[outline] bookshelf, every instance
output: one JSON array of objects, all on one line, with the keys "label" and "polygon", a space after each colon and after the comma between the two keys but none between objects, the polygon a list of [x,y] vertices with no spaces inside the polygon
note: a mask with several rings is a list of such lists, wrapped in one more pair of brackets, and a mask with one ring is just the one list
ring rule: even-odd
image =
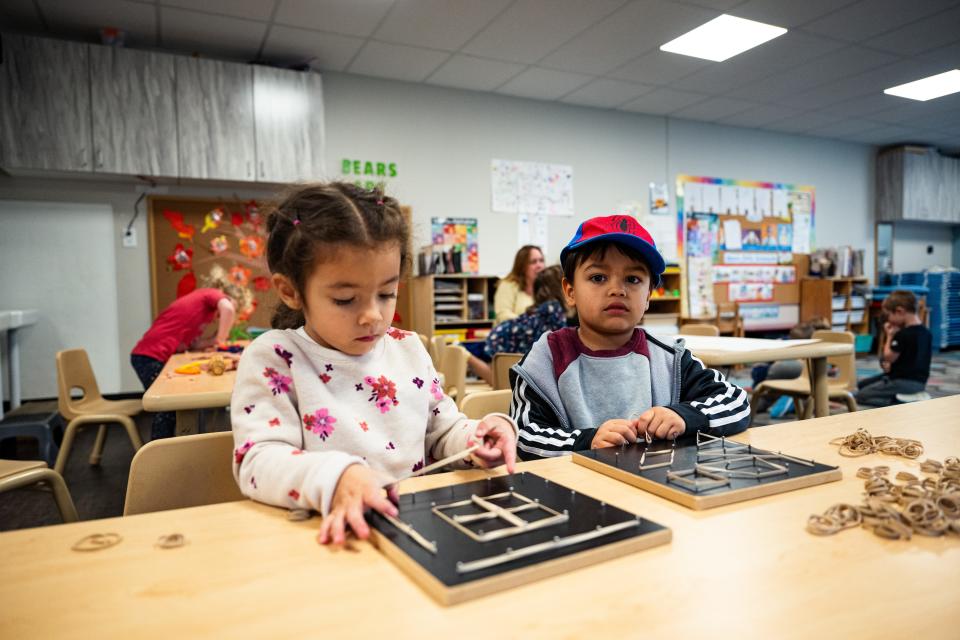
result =
[{"label": "bookshelf", "polygon": [[648,309],[641,321],[641,325],[667,325],[679,328],[681,312],[681,272],[679,267],[671,266],[666,268],[662,276],[661,286],[653,292]]},{"label": "bookshelf", "polygon": [[859,334],[869,333],[869,314],[867,302],[863,294],[857,292],[855,288],[859,285],[867,285],[868,279],[864,277],[809,278],[801,278],[800,321],[807,321],[819,316],[830,319],[834,330],[844,330]]},{"label": "bookshelf", "polygon": [[472,338],[475,332],[489,330],[494,324],[493,299],[499,277],[459,274],[421,276],[410,280],[411,303],[410,316],[412,320],[410,329],[429,337],[440,334],[458,335],[461,340]]}]

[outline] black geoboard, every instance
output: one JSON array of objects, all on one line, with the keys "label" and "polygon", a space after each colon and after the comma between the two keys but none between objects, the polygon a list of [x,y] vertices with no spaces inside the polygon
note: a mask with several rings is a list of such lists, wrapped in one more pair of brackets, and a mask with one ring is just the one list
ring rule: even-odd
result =
[{"label": "black geoboard", "polygon": [[671,531],[665,527],[528,472],[524,472],[399,496],[399,516],[393,521],[376,512],[369,513],[375,545],[441,604],[450,605],[671,541]]},{"label": "black geoboard", "polygon": [[840,469],[777,451],[768,451],[722,438],[716,438],[698,433],[696,438],[681,438],[675,442],[659,441],[574,452],[573,462],[643,489],[692,509],[701,510],[839,480],[843,477]]}]

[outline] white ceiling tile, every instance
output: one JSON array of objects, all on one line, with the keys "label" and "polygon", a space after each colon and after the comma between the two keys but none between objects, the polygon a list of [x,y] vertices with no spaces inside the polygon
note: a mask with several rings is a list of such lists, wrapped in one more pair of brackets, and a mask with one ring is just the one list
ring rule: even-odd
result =
[{"label": "white ceiling tile", "polygon": [[590,81],[592,76],[533,67],[518,75],[496,90],[499,93],[531,98],[547,100],[554,100],[567,94]]},{"label": "white ceiling tile", "polygon": [[735,99],[722,97],[715,97],[678,110],[672,113],[673,116],[683,118],[712,122],[744,111],[757,105],[753,103]]},{"label": "white ceiling tile", "polygon": [[462,52],[485,57],[533,64],[580,32],[596,23],[624,4],[626,0],[592,0],[588,2],[581,0],[519,0],[512,5],[463,47]]},{"label": "white ceiling tile", "polygon": [[758,105],[744,111],[720,118],[716,121],[720,124],[724,124],[743,127],[761,127],[771,122],[780,121],[793,116],[799,115],[802,111],[798,109],[787,107],[780,105]]},{"label": "white ceiling tile", "polygon": [[320,70],[342,71],[359,50],[364,42],[362,38],[295,28],[278,25],[273,25],[268,33],[262,54],[263,58],[271,62],[284,64],[297,63],[309,63],[312,68]]},{"label": "white ceiling tile", "polygon": [[524,65],[457,54],[452,57],[426,79],[426,83],[456,88],[479,91],[490,91],[501,85],[524,70]]},{"label": "white ceiling tile", "polygon": [[806,131],[807,134],[828,137],[837,137],[842,138],[862,133],[878,127],[876,123],[860,119],[847,119],[830,124],[813,128]]},{"label": "white ceiling tile", "polygon": [[645,93],[651,92],[656,87],[619,81],[606,78],[600,78],[589,83],[562,98],[562,102],[586,106],[605,108],[613,108],[633,100]]},{"label": "white ceiling tile", "polygon": [[763,126],[762,128],[784,132],[793,133],[802,133],[814,128],[821,127],[838,122],[842,119],[832,115],[813,111],[791,116],[783,120],[769,123]]},{"label": "white ceiling tile", "polygon": [[352,73],[415,82],[421,82],[449,58],[449,54],[438,51],[372,41],[368,41],[347,70]]},{"label": "white ceiling tile", "polygon": [[92,0],[88,2],[79,3],[72,0],[39,0],[39,5],[49,28],[54,33],[82,39],[97,37],[102,27],[116,27],[126,32],[126,45],[131,46],[156,46],[156,6],[120,0]]},{"label": "white ceiling tile", "polygon": [[712,9],[718,11],[726,12],[730,9],[741,3],[744,0],[687,0],[688,4],[693,4],[708,9]]},{"label": "white ceiling tile", "polygon": [[656,90],[620,107],[622,110],[652,114],[669,114],[685,107],[706,100],[708,96],[701,94],[664,88]]},{"label": "white ceiling tile", "polygon": [[694,28],[716,17],[717,12],[685,5],[671,4],[662,0],[637,0],[626,5],[541,60],[540,65],[547,67],[585,73],[604,74]]},{"label": "white ceiling tile", "polygon": [[0,5],[0,29],[5,29],[38,32],[44,30],[34,0],[5,0]]},{"label": "white ceiling tile", "polygon": [[206,12],[253,20],[269,20],[273,10],[274,2],[261,0],[203,0],[202,4],[194,0],[159,0],[159,4],[186,9],[199,9]]},{"label": "white ceiling tile", "polygon": [[393,0],[281,0],[274,19],[274,23],[358,36],[370,36],[392,5]]},{"label": "white ceiling tile", "polygon": [[901,140],[905,140],[910,131],[909,128],[897,125],[886,125],[865,131],[861,133],[844,136],[845,138],[857,141],[873,144],[889,144]]},{"label": "white ceiling tile", "polygon": [[745,85],[762,79],[775,72],[768,69],[733,60],[720,63],[715,63],[703,69],[671,83],[672,88],[716,95],[724,94]]},{"label": "white ceiling tile", "polygon": [[796,66],[800,64],[820,57],[843,48],[845,44],[839,41],[808,33],[801,30],[792,30],[781,36],[762,44],[735,57],[730,60],[754,66],[759,66],[778,70]]},{"label": "white ceiling tile", "polygon": [[862,0],[803,26],[806,30],[835,38],[852,42],[859,42],[900,27],[905,24],[949,8],[954,4],[955,0]]},{"label": "white ceiling tile", "polygon": [[867,95],[855,98],[822,108],[822,111],[842,117],[861,117],[865,116],[872,118],[876,114],[885,110],[900,106],[903,99],[881,93],[872,93]]},{"label": "white ceiling tile", "polygon": [[736,97],[763,102],[794,96],[807,89],[885,65],[897,60],[896,56],[890,54],[854,46],[849,46],[796,66],[783,73],[777,74],[739,88]]},{"label": "white ceiling tile", "polygon": [[625,64],[609,73],[609,77],[625,80],[664,85],[672,82],[713,64],[712,62],[691,57],[655,50]]},{"label": "white ceiling tile", "polygon": [[953,9],[907,25],[892,31],[865,41],[864,45],[902,55],[913,55],[960,41],[960,6]]},{"label": "white ceiling tile", "polygon": [[481,3],[474,0],[396,0],[391,11],[373,35],[376,39],[388,42],[453,51],[460,48],[509,4],[509,0],[485,0]]},{"label": "white ceiling tile", "polygon": [[266,23],[223,16],[217,16],[180,9],[161,7],[160,28],[161,47],[187,52],[201,52],[234,59],[253,59],[259,51],[266,29]]},{"label": "white ceiling tile", "polygon": [[727,12],[732,15],[786,28],[793,28],[832,12],[846,5],[852,4],[855,0],[749,0]]}]

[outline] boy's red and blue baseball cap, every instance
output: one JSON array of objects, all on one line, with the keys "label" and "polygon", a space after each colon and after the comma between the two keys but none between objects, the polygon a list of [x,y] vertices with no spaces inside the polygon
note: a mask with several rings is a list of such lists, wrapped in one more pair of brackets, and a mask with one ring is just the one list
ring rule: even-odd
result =
[{"label": "boy's red and blue baseball cap", "polygon": [[658,250],[650,233],[633,217],[626,215],[612,215],[591,218],[581,224],[570,241],[561,252],[560,257],[561,264],[565,264],[566,259],[571,251],[597,241],[606,241],[628,246],[638,252],[646,261],[655,285],[659,283],[661,274],[665,271],[665,262]]}]

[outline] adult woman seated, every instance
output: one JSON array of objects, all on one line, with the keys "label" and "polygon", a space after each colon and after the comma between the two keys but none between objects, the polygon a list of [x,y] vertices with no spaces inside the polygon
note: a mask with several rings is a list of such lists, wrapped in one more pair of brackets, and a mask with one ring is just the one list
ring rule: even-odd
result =
[{"label": "adult woman seated", "polygon": [[534,281],[538,273],[544,269],[545,264],[543,254],[539,247],[532,245],[525,245],[517,251],[511,272],[499,282],[495,293],[494,304],[497,323],[514,318],[523,314],[534,303],[533,294]]}]

